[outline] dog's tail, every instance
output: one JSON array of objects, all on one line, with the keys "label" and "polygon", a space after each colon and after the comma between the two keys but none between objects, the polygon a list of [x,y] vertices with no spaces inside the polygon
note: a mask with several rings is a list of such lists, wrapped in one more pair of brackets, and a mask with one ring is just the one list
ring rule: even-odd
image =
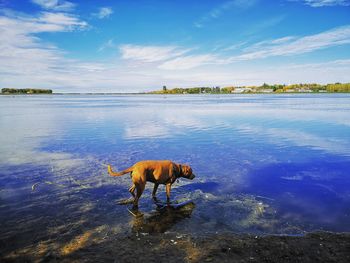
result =
[{"label": "dog's tail", "polygon": [[111,165],[109,165],[107,166],[108,172],[110,175],[111,176],[121,176],[128,173],[132,172],[133,168],[134,167],[130,167],[120,172],[114,172],[112,169]]}]

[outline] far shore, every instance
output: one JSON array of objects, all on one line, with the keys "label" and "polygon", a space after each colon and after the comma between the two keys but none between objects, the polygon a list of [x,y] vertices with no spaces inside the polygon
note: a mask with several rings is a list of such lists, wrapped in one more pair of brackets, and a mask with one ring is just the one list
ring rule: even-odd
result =
[{"label": "far shore", "polygon": [[108,96],[117,96],[140,95],[150,95],[163,96],[167,95],[174,96],[199,96],[197,95],[206,96],[213,96],[217,95],[224,96],[251,95],[285,95],[304,94],[315,95],[324,94],[322,95],[331,94],[349,94],[350,92],[299,92],[277,93],[273,92],[269,93],[254,92],[246,93],[196,93],[192,94],[188,93],[154,93],[140,92],[138,93],[55,93],[47,94],[43,93],[41,94],[18,94],[14,93],[12,94],[0,93],[0,95],[7,96],[61,96],[70,95],[75,96],[88,95],[95,96],[93,95]]},{"label": "far shore", "polygon": [[265,83],[260,86],[232,86],[222,87],[218,86],[214,87],[208,87],[176,88],[168,89],[166,85],[160,90],[153,91],[131,92],[55,92],[51,89],[25,88],[2,88],[0,94],[5,95],[50,95],[48,94],[57,95],[144,95],[148,94],[167,95],[172,95],[195,94],[199,95],[206,94],[218,95],[237,94],[306,94],[313,93],[311,94],[330,93],[350,93],[350,83],[318,84],[317,83],[285,84],[276,84],[270,85]]}]

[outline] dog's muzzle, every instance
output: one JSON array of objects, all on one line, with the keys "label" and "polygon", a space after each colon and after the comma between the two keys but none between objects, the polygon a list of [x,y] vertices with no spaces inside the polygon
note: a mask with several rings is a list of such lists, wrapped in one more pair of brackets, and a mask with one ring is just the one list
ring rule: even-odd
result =
[{"label": "dog's muzzle", "polygon": [[193,174],[188,178],[192,180],[196,177],[194,174]]}]

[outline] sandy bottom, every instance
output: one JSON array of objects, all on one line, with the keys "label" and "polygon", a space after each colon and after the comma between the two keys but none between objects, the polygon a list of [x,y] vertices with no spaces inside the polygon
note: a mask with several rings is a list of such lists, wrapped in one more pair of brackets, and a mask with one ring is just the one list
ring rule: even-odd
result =
[{"label": "sandy bottom", "polygon": [[1,244],[1,251],[8,251],[1,256],[1,262],[350,262],[350,233],[339,234],[326,232],[311,233],[304,236],[264,236],[224,234],[199,237],[193,237],[189,235],[182,235],[172,232],[154,235],[137,233],[129,236],[111,236],[104,238],[104,229],[101,228],[82,233],[69,241],[56,246],[42,243],[15,251],[10,251],[12,243]]}]

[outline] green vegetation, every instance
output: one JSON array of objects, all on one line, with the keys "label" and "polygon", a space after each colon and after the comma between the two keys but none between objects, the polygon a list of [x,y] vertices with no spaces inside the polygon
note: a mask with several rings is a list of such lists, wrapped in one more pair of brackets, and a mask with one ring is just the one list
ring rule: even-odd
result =
[{"label": "green vegetation", "polygon": [[342,83],[336,83],[334,84],[328,84],[327,87],[326,86],[328,92],[350,92],[350,83],[340,84]]},{"label": "green vegetation", "polygon": [[52,90],[48,89],[21,89],[7,88],[3,88],[1,91],[2,94],[52,94]]},{"label": "green vegetation", "polygon": [[167,89],[166,86],[163,86],[163,89],[158,91],[153,91],[149,93],[156,94],[190,94],[209,93],[223,93],[221,88],[219,87],[201,87],[185,88],[181,88]]},{"label": "green vegetation", "polygon": [[341,92],[350,92],[350,83],[344,83],[346,84],[339,83],[323,85],[314,83],[304,84],[298,84],[284,85],[278,84],[270,85],[265,83],[260,86],[232,86],[220,88],[221,87],[204,87],[182,88],[178,88],[168,89],[164,85],[162,90],[149,92],[155,94],[201,94],[205,93],[212,94],[219,94],[242,93],[317,93],[326,92],[330,93]]},{"label": "green vegetation", "polygon": [[[164,85],[161,90],[148,92],[154,94],[220,94],[243,93],[320,93],[324,92],[333,93],[350,93],[350,83],[339,83],[323,85],[314,83],[302,84],[293,84],[289,85],[281,84],[276,84],[270,85],[265,83],[260,86],[229,86],[221,88],[219,86],[213,87],[203,87],[181,88],[177,88],[169,89]],[[6,88],[1,89],[1,94],[51,94],[54,92],[50,89],[24,89]]]}]

